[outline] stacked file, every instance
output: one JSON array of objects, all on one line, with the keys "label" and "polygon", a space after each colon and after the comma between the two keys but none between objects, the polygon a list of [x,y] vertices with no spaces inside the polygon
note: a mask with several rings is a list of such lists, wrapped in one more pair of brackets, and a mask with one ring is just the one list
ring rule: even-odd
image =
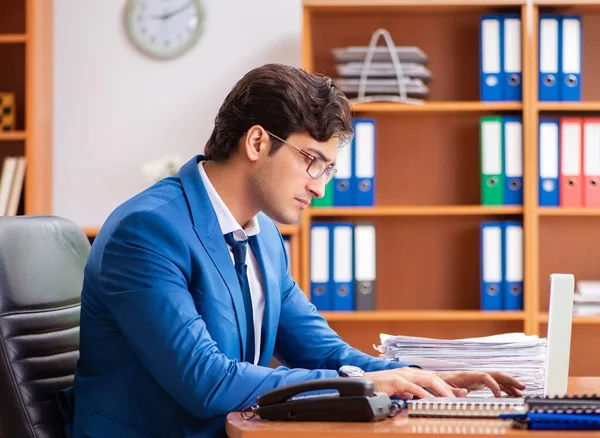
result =
[{"label": "stacked file", "polygon": [[[381,345],[376,348],[383,358],[393,361],[404,362],[419,366],[423,369],[435,371],[469,371],[484,372],[499,371],[510,375],[525,385],[524,396],[541,396],[544,392],[545,368],[547,344],[546,339],[535,336],[528,336],[522,333],[506,333],[506,334],[477,338],[451,340],[380,334]],[[469,392],[468,397],[494,397],[489,388]]]},{"label": "stacked file", "polygon": [[[432,80],[432,74],[426,66],[428,59],[427,55],[418,47],[406,46],[396,46],[395,48],[400,67],[400,74],[397,73],[391,54],[387,47],[378,46],[372,48],[373,52],[372,61],[367,67],[365,89],[365,96],[382,96],[389,95],[398,96],[400,91],[398,79],[399,75],[409,97],[424,98],[430,93],[426,83]],[[336,69],[338,76],[335,80],[336,85],[349,97],[357,96],[359,92],[360,80],[368,53],[370,49],[368,46],[349,46],[351,47],[335,48],[332,51],[336,64]]]},{"label": "stacked file", "polygon": [[577,281],[577,290],[574,296],[573,315],[588,316],[600,315],[600,281],[589,280],[585,281]]}]

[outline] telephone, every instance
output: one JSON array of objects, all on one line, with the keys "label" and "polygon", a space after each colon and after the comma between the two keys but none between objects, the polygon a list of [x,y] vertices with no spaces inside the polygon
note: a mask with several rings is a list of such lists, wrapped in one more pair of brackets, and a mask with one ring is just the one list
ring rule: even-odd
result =
[{"label": "telephone", "polygon": [[[375,393],[372,381],[360,378],[338,378],[336,379],[319,379],[288,385],[271,390],[257,398],[257,404],[253,409],[253,413],[258,415],[263,419],[282,421],[336,421],[365,422],[381,420],[394,413],[394,405],[388,396],[384,393]],[[301,395],[301,393],[317,391],[314,395]]]}]

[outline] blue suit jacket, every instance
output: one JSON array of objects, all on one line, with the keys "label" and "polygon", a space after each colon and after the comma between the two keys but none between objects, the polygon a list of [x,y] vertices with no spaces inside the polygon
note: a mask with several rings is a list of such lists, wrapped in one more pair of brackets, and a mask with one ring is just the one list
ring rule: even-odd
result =
[{"label": "blue suit jacket", "polygon": [[[80,335],[80,354],[72,390],[74,409],[71,433],[73,437],[210,437],[224,434],[225,414],[252,405],[257,396],[277,386],[313,379],[337,377],[337,368],[344,364],[353,364],[371,371],[404,366],[374,358],[348,346],[329,327],[291,277],[283,241],[276,225],[264,215],[259,215],[260,234],[251,238],[250,243],[261,268],[265,297],[265,312],[259,366],[240,361],[246,344],[244,306],[234,267],[218,222],[197,168],[201,156],[196,156],[181,168],[179,173],[158,183],[121,205],[110,215],[95,241],[86,267],[82,293]],[[267,367],[274,355],[286,366],[275,369]]]}]

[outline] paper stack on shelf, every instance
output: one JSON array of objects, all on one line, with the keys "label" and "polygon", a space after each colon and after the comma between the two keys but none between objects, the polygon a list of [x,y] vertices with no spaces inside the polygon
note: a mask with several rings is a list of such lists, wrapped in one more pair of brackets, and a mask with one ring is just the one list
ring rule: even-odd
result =
[{"label": "paper stack on shelf", "polygon": [[[385,359],[413,364],[426,370],[439,371],[499,371],[510,375],[525,385],[524,396],[539,396],[544,394],[544,384],[547,340],[534,335],[530,336],[520,333],[508,333],[478,338],[456,339],[451,340],[380,334],[381,345],[376,348]],[[493,397],[492,390],[486,388],[470,392],[467,397]]]},{"label": "paper stack on shelf", "polygon": [[574,296],[573,313],[574,315],[585,316],[593,316],[600,315],[600,281],[590,280],[581,280],[577,282],[577,289]]}]

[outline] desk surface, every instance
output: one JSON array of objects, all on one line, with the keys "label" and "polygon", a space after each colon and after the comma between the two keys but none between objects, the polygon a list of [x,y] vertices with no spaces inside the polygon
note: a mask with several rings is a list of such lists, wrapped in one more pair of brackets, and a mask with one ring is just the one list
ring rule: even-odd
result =
[{"label": "desk surface", "polygon": [[[311,436],[327,436],[327,438],[338,438],[350,436],[354,438],[370,437],[383,434],[399,434],[403,437],[440,437],[448,438],[469,437],[494,434],[498,434],[513,437],[523,437],[530,434],[533,438],[560,437],[600,437],[600,431],[532,431],[512,429],[509,421],[502,420],[472,419],[453,419],[409,418],[405,412],[391,419],[373,423],[347,423],[335,422],[305,423],[271,422],[258,419],[246,420],[242,419],[240,413],[228,414],[226,428],[228,436],[232,438],[271,438],[278,437],[291,438]],[[600,377],[574,377],[569,380],[569,394],[585,394],[600,393]]]}]

